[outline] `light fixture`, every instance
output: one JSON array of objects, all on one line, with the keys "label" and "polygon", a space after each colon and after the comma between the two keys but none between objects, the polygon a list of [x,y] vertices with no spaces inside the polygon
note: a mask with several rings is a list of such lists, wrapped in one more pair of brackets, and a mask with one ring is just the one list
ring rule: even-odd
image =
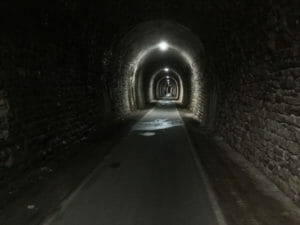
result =
[{"label": "light fixture", "polygon": [[165,68],[164,70],[165,72],[169,72],[169,68]]},{"label": "light fixture", "polygon": [[163,41],[158,44],[160,45],[158,45],[161,51],[165,51],[168,50],[169,46],[169,44],[167,42]]}]

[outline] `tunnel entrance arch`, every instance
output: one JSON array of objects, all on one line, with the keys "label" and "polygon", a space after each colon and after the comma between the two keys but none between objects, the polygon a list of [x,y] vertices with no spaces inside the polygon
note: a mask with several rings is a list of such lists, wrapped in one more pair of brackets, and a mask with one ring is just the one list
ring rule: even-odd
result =
[{"label": "tunnel entrance arch", "polygon": [[167,99],[170,100],[176,100],[178,99],[179,91],[179,86],[177,81],[172,77],[162,77],[161,79],[157,81],[156,85],[154,87],[155,96],[155,100]]},{"label": "tunnel entrance arch", "polygon": [[183,86],[183,82],[181,77],[176,71],[171,68],[168,68],[168,72],[165,71],[165,69],[161,69],[153,74],[149,83],[148,91],[149,93],[149,100],[152,104],[153,103],[157,102],[159,99],[157,92],[157,84],[163,79],[167,77],[172,80],[174,81],[176,88],[176,93],[174,98],[172,99],[175,103],[180,104],[184,104],[183,101],[183,96],[188,94],[184,94],[185,91]]},{"label": "tunnel entrance arch", "polygon": [[202,43],[196,35],[189,29],[179,24],[168,21],[151,21],[144,22],[136,26],[126,34],[116,47],[119,51],[116,60],[116,76],[121,76],[118,80],[120,88],[117,94],[123,98],[116,102],[118,110],[127,113],[134,110],[145,108],[153,100],[155,95],[149,91],[149,83],[151,83],[151,78],[155,72],[164,66],[173,67],[176,72],[180,74],[181,80],[178,84],[180,90],[180,96],[177,103],[181,102],[182,106],[190,110],[200,122],[207,125],[208,111],[208,107],[210,99],[207,85],[208,75],[205,71],[205,55]]}]

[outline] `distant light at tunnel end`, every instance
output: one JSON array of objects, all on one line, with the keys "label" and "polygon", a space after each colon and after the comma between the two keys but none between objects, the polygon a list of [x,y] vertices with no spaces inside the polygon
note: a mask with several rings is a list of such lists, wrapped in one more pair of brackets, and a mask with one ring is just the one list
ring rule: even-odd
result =
[{"label": "distant light at tunnel end", "polygon": [[158,44],[160,45],[158,45],[161,51],[167,51],[169,47],[169,44],[167,42],[163,41]]}]

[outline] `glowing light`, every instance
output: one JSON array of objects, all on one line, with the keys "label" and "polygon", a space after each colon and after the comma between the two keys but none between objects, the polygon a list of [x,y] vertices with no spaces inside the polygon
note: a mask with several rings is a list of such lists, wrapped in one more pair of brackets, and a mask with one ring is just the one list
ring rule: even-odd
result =
[{"label": "glowing light", "polygon": [[158,45],[161,51],[165,51],[168,50],[169,46],[169,44],[167,42],[163,41],[158,44],[160,45]]},{"label": "glowing light", "polygon": [[169,72],[169,68],[165,68],[164,70],[165,72]]}]

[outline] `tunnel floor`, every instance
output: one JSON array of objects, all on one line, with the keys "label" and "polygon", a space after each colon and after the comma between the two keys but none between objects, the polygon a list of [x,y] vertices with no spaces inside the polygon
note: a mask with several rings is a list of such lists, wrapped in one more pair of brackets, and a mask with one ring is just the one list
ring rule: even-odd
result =
[{"label": "tunnel floor", "polygon": [[45,224],[58,225],[104,224],[115,225],[167,224],[172,225],[193,224],[218,225],[217,219],[213,209],[213,205],[210,200],[205,182],[199,173],[191,153],[191,145],[179,113],[175,107],[169,106],[165,108],[154,108],[133,126],[128,136],[118,145],[113,149],[112,153],[105,163],[110,166],[97,168],[84,185],[65,203],[65,207],[54,217],[52,221]]}]

